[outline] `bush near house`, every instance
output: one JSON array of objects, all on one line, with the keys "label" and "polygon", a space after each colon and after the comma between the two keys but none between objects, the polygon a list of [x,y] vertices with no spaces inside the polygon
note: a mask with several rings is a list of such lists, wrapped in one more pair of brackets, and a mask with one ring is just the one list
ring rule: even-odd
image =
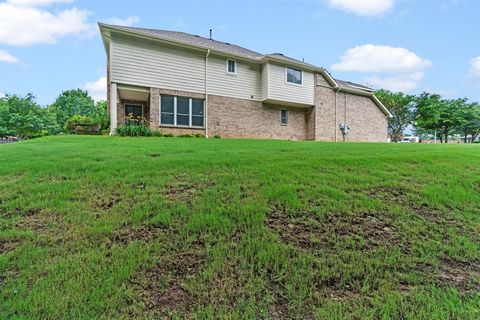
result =
[{"label": "bush near house", "polygon": [[116,133],[118,136],[125,137],[129,136],[132,137],[139,137],[144,136],[142,137],[162,136],[161,132],[157,131],[155,131],[144,125],[140,123],[128,123],[116,129]]},{"label": "bush near house", "polygon": [[267,319],[479,319],[480,293],[480,149],[475,145],[345,144],[254,140],[104,137],[100,136],[63,136],[43,138],[0,146],[0,318],[39,319],[214,318]]}]

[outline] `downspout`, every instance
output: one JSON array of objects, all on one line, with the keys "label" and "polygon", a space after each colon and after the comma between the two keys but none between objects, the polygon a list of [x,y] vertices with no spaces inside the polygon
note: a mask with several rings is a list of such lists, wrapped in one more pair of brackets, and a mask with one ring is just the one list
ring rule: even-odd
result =
[{"label": "downspout", "polygon": [[337,134],[338,128],[338,112],[337,99],[338,93],[340,89],[340,87],[334,89],[335,97],[335,122],[334,126],[335,142],[338,142]]},{"label": "downspout", "polygon": [[207,52],[205,59],[205,137],[208,138],[208,84],[207,86],[208,78],[208,60],[210,52],[210,49],[208,49]]},{"label": "downspout", "polygon": [[[345,124],[348,124],[347,117],[347,92],[345,92],[345,97],[344,114],[344,118]],[[344,142],[348,141],[347,140],[347,138],[345,134],[344,136]]]}]

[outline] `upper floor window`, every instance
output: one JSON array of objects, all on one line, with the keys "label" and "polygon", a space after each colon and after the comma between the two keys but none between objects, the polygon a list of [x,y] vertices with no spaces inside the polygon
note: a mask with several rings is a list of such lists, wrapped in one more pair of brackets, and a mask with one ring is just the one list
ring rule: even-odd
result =
[{"label": "upper floor window", "polygon": [[286,67],[286,79],[287,83],[295,84],[298,85],[302,85],[303,83],[303,74],[301,70],[296,69],[288,67]]},{"label": "upper floor window", "polygon": [[228,59],[227,60],[227,73],[232,74],[236,74],[236,61]]},{"label": "upper floor window", "polygon": [[204,99],[199,99],[166,95],[160,95],[160,125],[165,125],[187,127],[204,127]]}]

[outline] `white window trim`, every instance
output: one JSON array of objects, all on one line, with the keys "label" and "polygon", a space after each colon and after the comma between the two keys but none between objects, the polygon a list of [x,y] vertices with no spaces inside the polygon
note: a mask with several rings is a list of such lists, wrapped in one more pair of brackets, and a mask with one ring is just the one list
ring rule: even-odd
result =
[{"label": "white window trim", "polygon": [[[124,112],[125,110],[127,105],[130,106],[137,106],[141,107],[142,113],[142,119],[144,116],[144,106],[140,104],[132,103],[124,103]],[[128,114],[125,114],[125,116],[128,116]]]},{"label": "white window trim", "polygon": [[[304,79],[304,74],[303,70],[293,67],[286,66],[285,69],[285,82],[286,84],[296,86],[303,87]],[[300,71],[301,75],[301,84],[293,83],[288,81],[288,69],[290,69]]]},{"label": "white window trim", "polygon": [[[232,75],[236,76],[237,74],[237,64],[236,60],[230,59],[226,59],[226,74],[231,75]],[[230,61],[234,62],[234,66],[235,72],[230,72],[228,68],[229,66],[229,61]]]},{"label": "white window trim", "polygon": [[[287,126],[288,124],[288,109],[281,109],[280,114],[280,122],[281,126]],[[286,115],[286,123],[283,123],[282,119],[283,121],[282,112],[285,111]]]},{"label": "white window trim", "polygon": [[[159,125],[162,127],[168,127],[185,128],[204,129],[205,127],[205,114],[203,115],[203,119],[204,125],[202,126],[193,126],[192,124],[193,110],[192,105],[193,107],[193,99],[195,98],[187,97],[182,97],[184,98],[188,98],[189,100],[189,125],[177,125],[177,96],[173,96],[174,99],[174,111],[173,116],[174,120],[174,124],[162,124],[161,120],[162,108],[161,102],[162,100],[162,95],[159,95]],[[204,114],[205,112],[205,99],[200,99],[204,101],[203,102]],[[171,96],[173,95],[164,95],[167,96]]]}]

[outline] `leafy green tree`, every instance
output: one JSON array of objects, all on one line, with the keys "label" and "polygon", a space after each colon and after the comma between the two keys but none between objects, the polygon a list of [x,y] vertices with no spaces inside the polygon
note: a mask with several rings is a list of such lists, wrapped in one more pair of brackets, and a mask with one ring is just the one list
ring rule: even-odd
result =
[{"label": "leafy green tree", "polygon": [[442,142],[448,143],[448,137],[452,130],[463,125],[464,121],[462,110],[467,100],[466,99],[446,100],[439,95],[435,94],[423,93],[416,99],[416,126],[426,131],[430,131],[437,130],[437,131]]},{"label": "leafy green tree", "polygon": [[96,110],[94,101],[88,94],[88,92],[80,89],[73,90],[63,91],[53,104],[49,107],[51,111],[56,114],[58,124],[63,129],[68,119],[69,119],[74,115],[80,115],[94,117]]},{"label": "leafy green tree", "polygon": [[403,137],[404,130],[411,124],[414,118],[414,114],[412,110],[413,104],[415,97],[411,95],[407,95],[401,92],[395,93],[383,89],[379,90],[375,93],[378,98],[392,114],[394,116],[388,119],[388,124],[389,134],[392,140],[396,142],[400,141]]},{"label": "leafy green tree", "polygon": [[31,94],[29,94],[24,97],[13,95],[8,95],[0,100],[0,136],[6,136],[11,135],[23,138],[33,138],[58,132],[58,126],[56,120],[56,116],[47,109],[42,107],[35,101],[35,97]]},{"label": "leafy green tree", "polygon": [[108,128],[110,124],[110,120],[107,111],[107,102],[103,100],[101,101],[97,101],[95,104],[95,113],[93,117],[96,121],[97,122],[101,124],[102,129],[106,129]]},{"label": "leafy green tree", "polygon": [[467,143],[468,141],[468,136],[471,135],[473,142],[480,134],[480,103],[465,103],[463,106],[461,111],[463,120],[461,125],[458,130],[464,137],[464,142]]}]

